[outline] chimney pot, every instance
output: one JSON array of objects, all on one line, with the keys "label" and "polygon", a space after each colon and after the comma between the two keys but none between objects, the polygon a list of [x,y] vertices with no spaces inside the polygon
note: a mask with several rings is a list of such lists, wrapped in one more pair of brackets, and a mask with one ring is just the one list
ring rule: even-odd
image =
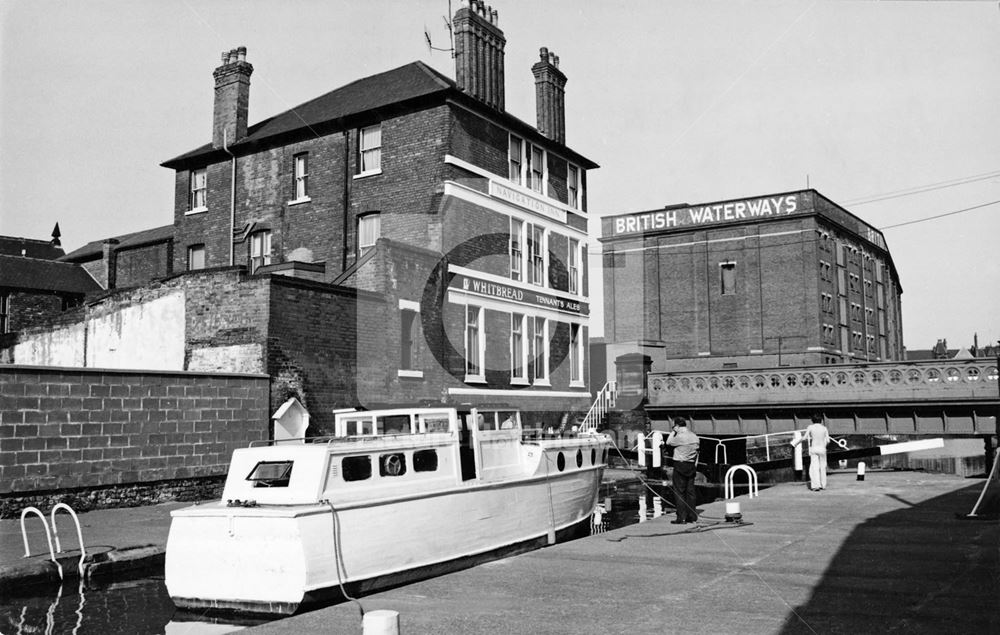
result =
[{"label": "chimney pot", "polygon": [[462,6],[455,14],[452,22],[455,41],[456,84],[460,90],[498,110],[504,111],[504,47],[506,41],[498,25],[498,12],[481,0],[469,0],[468,7]]},{"label": "chimney pot", "polygon": [[213,74],[215,81],[215,92],[213,130],[213,147],[218,148],[235,143],[246,137],[248,125],[249,85],[253,67],[246,60],[246,47],[241,46],[222,53],[222,65],[215,69]]},{"label": "chimney pot", "polygon": [[537,129],[545,136],[561,144],[565,144],[565,92],[566,76],[559,69],[559,57],[546,47],[540,47],[540,60],[533,65],[531,69],[535,78]]},{"label": "chimney pot", "polygon": [[546,61],[548,58],[548,51],[547,47],[540,47],[539,52],[539,56],[541,61]]}]

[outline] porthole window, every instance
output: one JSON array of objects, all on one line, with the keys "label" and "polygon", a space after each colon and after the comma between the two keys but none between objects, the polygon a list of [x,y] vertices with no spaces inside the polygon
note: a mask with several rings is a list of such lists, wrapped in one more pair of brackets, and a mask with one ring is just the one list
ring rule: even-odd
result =
[{"label": "porthole window", "polygon": [[563,452],[559,452],[557,458],[557,468],[560,472],[564,471],[566,464],[565,457]]},{"label": "porthole window", "polygon": [[371,477],[372,473],[371,457],[367,455],[361,456],[352,456],[344,457],[342,461],[342,471],[343,478],[346,482],[365,480]]},{"label": "porthole window", "polygon": [[582,467],[583,461],[582,449],[581,451],[579,448],[576,454],[576,463],[578,468]]},{"label": "porthole window", "polygon": [[437,451],[432,448],[427,450],[421,450],[413,452],[413,468],[415,472],[432,472],[438,470],[438,460]]},{"label": "porthole window", "polygon": [[591,465],[597,464],[596,463],[596,449],[592,448],[591,451]]}]

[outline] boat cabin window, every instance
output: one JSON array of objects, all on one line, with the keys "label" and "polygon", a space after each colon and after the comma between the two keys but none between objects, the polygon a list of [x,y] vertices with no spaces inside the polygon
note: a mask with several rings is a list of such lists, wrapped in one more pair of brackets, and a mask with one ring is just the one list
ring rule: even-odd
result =
[{"label": "boat cabin window", "polygon": [[494,412],[484,412],[478,413],[478,430],[514,429],[518,428],[518,413],[515,411],[496,411]]},{"label": "boat cabin window", "polygon": [[369,436],[373,434],[373,422],[371,417],[359,417],[357,418],[350,418],[345,421],[345,430],[347,436]]},{"label": "boat cabin window", "polygon": [[371,477],[372,473],[371,457],[367,455],[353,456],[344,457],[342,461],[342,474],[344,481],[356,481],[365,480]]},{"label": "boat cabin window", "polygon": [[450,427],[450,421],[447,414],[438,414],[434,415],[420,415],[420,431],[428,433],[443,432],[448,432]]},{"label": "boat cabin window", "polygon": [[406,459],[405,454],[401,453],[382,454],[379,458],[380,476],[403,476],[406,472]]},{"label": "boat cabin window", "polygon": [[261,461],[256,464],[249,475],[245,479],[252,482],[254,487],[287,487],[289,483],[293,462],[291,461]]},{"label": "boat cabin window", "polygon": [[408,415],[392,415],[386,416],[378,417],[376,421],[377,435],[407,434],[411,434],[411,417]]},{"label": "boat cabin window", "polygon": [[438,460],[437,451],[432,448],[427,450],[418,450],[413,453],[413,467],[415,472],[432,472],[438,470]]}]

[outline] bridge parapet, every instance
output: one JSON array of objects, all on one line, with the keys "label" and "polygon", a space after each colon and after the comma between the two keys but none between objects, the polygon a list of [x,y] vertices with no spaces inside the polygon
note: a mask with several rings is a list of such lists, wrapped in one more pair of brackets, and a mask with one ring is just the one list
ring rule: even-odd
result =
[{"label": "bridge parapet", "polygon": [[959,403],[984,400],[997,400],[1000,395],[997,361],[993,359],[977,360],[937,360],[813,366],[690,372],[649,373],[647,389],[649,406],[672,409],[702,406],[793,404],[807,406],[811,404],[849,403],[868,404]]}]

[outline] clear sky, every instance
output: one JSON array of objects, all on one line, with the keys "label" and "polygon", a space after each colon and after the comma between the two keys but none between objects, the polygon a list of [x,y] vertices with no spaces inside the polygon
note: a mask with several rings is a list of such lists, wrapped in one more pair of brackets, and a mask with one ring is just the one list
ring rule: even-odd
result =
[{"label": "clear sky", "polygon": [[[542,45],[558,54],[567,77],[567,144],[603,166],[588,176],[592,236],[599,234],[598,216],[802,189],[808,184],[884,232],[902,282],[904,340],[909,349],[929,348],[941,337],[954,347],[1000,340],[1000,124],[1000,11],[996,2],[682,2],[664,1],[494,0],[506,38],[506,102],[508,111],[529,122],[535,121],[532,66]],[[244,44],[253,67],[250,124],[359,78],[419,59],[454,77],[450,55],[426,49],[425,26],[437,46],[447,47],[447,1],[225,0],[0,0],[0,234],[45,239],[58,221],[67,251],[90,241],[172,223],[173,173],[158,164],[211,140],[213,71],[222,51]],[[592,285],[594,304],[602,302],[599,285]]]}]

